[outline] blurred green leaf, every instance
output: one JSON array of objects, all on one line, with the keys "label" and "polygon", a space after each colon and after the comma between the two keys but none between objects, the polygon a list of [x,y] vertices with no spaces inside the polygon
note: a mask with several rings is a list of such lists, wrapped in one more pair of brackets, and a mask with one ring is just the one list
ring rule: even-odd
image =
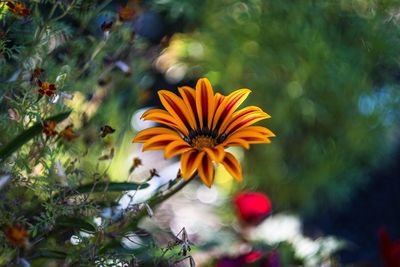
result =
[{"label": "blurred green leaf", "polygon": [[[0,150],[0,162],[3,161],[14,152],[18,150],[20,147],[26,143],[35,136],[41,133],[43,128],[42,124],[43,123],[39,122],[34,125],[28,129],[19,134],[16,138],[6,145]],[[53,121],[60,122],[67,118],[71,112],[72,111],[68,111],[68,112],[61,113],[51,117],[45,119],[44,121]]]},{"label": "blurred green leaf", "polygon": [[94,192],[114,192],[123,191],[138,190],[146,188],[150,185],[146,183],[142,184],[132,183],[130,182],[114,183],[98,182],[100,183],[90,184],[84,185],[75,189],[71,194],[71,195],[87,193]]},{"label": "blurred green leaf", "polygon": [[79,218],[62,217],[58,219],[56,224],[59,226],[69,227],[74,228],[88,232],[94,232],[97,230],[95,225],[83,219]]},{"label": "blurred green leaf", "polygon": [[67,257],[67,253],[66,253],[62,251],[47,249],[40,249],[30,258],[43,258],[60,259],[64,259]]}]

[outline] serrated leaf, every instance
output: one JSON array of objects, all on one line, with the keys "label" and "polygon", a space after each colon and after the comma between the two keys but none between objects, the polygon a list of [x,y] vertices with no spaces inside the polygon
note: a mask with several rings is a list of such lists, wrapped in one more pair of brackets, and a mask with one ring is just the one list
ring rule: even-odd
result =
[{"label": "serrated leaf", "polygon": [[[4,160],[14,152],[16,151],[35,136],[41,133],[43,128],[41,123],[39,122],[34,125],[28,129],[19,134],[17,137],[0,149],[0,162],[4,161]],[[45,121],[53,121],[60,122],[67,118],[69,116],[70,112],[71,111],[68,111],[45,119]]]}]

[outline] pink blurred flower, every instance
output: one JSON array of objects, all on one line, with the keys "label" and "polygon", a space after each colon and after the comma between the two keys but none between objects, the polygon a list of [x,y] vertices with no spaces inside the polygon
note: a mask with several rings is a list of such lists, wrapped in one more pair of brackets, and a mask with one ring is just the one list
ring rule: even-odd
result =
[{"label": "pink blurred flower", "polygon": [[263,255],[261,251],[253,251],[236,257],[232,257],[226,256],[228,257],[223,257],[217,261],[216,267],[243,267],[247,265],[255,262],[261,259]]},{"label": "pink blurred flower", "polygon": [[244,223],[250,225],[257,225],[261,223],[264,219],[270,215],[272,210],[272,206],[270,201],[268,197],[264,194],[260,192],[244,192],[239,194],[235,197],[234,201],[239,219]]},{"label": "pink blurred flower", "polygon": [[395,241],[391,241],[389,236],[385,228],[381,228],[379,231],[379,243],[381,256],[383,265],[381,266],[384,267],[399,267],[400,265],[400,242],[399,240]]},{"label": "pink blurred flower", "polygon": [[263,264],[262,267],[281,267],[279,252],[277,250],[273,250],[268,253],[266,258],[264,262],[264,266]]},{"label": "pink blurred flower", "polygon": [[258,262],[256,266],[265,267],[281,267],[279,252],[277,250],[273,250],[265,254],[258,250],[246,253],[239,256],[233,257],[228,256],[220,258],[217,262],[216,267],[236,267],[255,266],[252,264]]}]

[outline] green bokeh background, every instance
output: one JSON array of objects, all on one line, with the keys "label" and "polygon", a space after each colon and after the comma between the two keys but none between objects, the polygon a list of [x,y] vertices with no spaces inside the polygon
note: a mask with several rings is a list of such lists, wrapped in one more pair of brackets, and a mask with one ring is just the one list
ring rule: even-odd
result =
[{"label": "green bokeh background", "polygon": [[[186,59],[195,74],[201,68],[203,75],[211,79],[217,90],[223,88],[225,92],[242,87],[252,88],[253,92],[246,103],[260,106],[273,117],[264,124],[278,135],[269,146],[254,146],[245,157],[245,187],[262,189],[270,195],[277,210],[291,210],[308,213],[328,205],[340,207],[350,200],[354,189],[369,182],[368,172],[389,159],[397,142],[396,125],[398,121],[399,88],[399,22],[395,15],[400,4],[393,1],[370,1],[364,0],[332,1],[205,1],[199,6],[195,0],[191,2],[197,11],[191,14],[188,10],[180,12],[195,22],[197,28],[189,34],[189,41],[200,43],[204,49],[204,57],[200,61],[188,55]],[[179,10],[177,1],[157,1],[172,18]]]}]

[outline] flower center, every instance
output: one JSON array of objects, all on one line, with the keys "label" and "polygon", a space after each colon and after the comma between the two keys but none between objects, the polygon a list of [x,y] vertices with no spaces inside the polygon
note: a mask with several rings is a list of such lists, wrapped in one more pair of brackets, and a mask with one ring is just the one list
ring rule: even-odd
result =
[{"label": "flower center", "polygon": [[49,91],[50,84],[47,82],[43,82],[42,85],[42,89],[47,91],[48,89]]},{"label": "flower center", "polygon": [[195,148],[199,150],[201,150],[204,148],[210,148],[214,147],[217,143],[215,139],[209,136],[205,136],[201,135],[196,137],[191,140],[191,145]]}]

